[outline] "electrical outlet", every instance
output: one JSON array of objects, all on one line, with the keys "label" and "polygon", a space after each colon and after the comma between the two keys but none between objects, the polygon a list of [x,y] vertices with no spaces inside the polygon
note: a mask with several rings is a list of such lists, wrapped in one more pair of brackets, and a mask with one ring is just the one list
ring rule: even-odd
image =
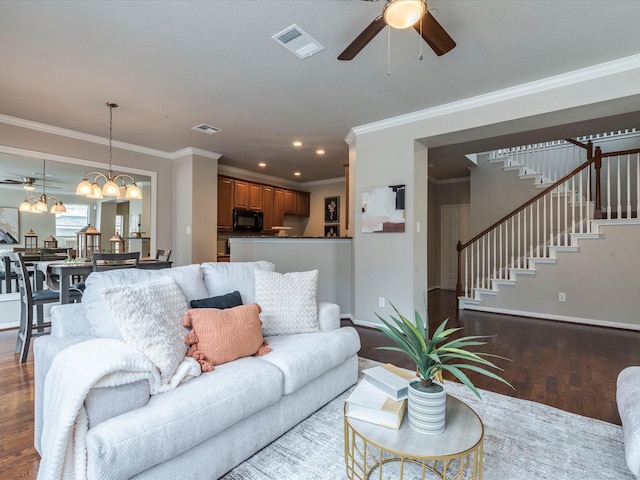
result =
[{"label": "electrical outlet", "polygon": [[566,302],[566,293],[563,292],[559,292],[558,297],[558,301],[561,302]]},{"label": "electrical outlet", "polygon": [[379,297],[378,304],[379,302],[379,307],[384,308],[386,303],[384,297]]}]

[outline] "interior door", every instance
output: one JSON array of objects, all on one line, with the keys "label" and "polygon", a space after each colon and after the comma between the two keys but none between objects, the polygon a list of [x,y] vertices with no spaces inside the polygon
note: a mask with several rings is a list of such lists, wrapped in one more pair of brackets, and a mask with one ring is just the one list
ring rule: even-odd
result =
[{"label": "interior door", "polygon": [[470,225],[470,204],[459,204],[457,205],[443,205],[441,208],[441,275],[440,284],[442,289],[455,290],[457,279],[457,244],[458,240],[464,242],[469,239]]}]

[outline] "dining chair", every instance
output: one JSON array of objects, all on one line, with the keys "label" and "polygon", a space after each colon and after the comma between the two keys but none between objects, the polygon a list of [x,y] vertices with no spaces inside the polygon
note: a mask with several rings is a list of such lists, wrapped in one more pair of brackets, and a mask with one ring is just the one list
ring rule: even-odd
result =
[{"label": "dining chair", "polygon": [[172,251],[169,249],[158,249],[156,253],[155,259],[158,260],[167,261],[167,263],[170,259],[171,253]]},{"label": "dining chair", "polygon": [[140,252],[128,252],[124,253],[95,253],[92,255],[93,271],[96,272],[122,268],[137,268],[138,266],[140,256]]},{"label": "dining chair", "polygon": [[[11,252],[9,256],[14,270],[17,275],[21,302],[21,311],[20,322],[17,341],[16,342],[15,353],[20,353],[20,362],[23,363],[27,360],[31,338],[38,336],[49,334],[51,323],[44,321],[44,305],[59,302],[59,292],[47,289],[34,289],[31,283],[31,279],[33,276],[34,282],[37,277],[37,271],[33,271],[32,277],[26,264],[23,260],[21,252]],[[80,292],[70,292],[71,298],[81,297]],[[36,323],[34,326],[34,307],[36,310]],[[38,330],[34,332],[34,327]]]}]

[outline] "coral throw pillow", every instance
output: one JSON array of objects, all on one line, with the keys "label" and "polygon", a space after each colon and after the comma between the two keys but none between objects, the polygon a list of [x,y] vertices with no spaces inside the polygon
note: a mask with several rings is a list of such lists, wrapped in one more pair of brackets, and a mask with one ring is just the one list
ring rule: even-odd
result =
[{"label": "coral throw pillow", "polygon": [[186,312],[183,318],[183,327],[193,328],[184,340],[189,347],[187,354],[199,362],[203,371],[210,371],[217,365],[255,354],[263,355],[271,351],[263,337],[259,315],[260,308],[256,303],[222,310],[218,309],[191,309]]}]

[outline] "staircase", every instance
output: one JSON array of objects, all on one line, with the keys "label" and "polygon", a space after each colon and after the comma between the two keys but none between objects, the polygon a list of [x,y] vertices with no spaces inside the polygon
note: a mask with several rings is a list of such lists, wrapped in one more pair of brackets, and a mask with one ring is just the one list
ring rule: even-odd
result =
[{"label": "staircase", "polygon": [[[517,171],[520,180],[532,181],[540,193],[465,243],[458,242],[458,274],[457,291],[460,308],[497,312],[634,329],[640,329],[640,295],[629,290],[629,284],[637,285],[640,274],[640,219],[640,149],[603,153],[600,145],[594,148],[593,137],[584,142],[572,139],[500,150],[491,153],[489,163],[501,163],[504,169]],[[636,132],[618,132],[617,136],[635,136]]]}]

